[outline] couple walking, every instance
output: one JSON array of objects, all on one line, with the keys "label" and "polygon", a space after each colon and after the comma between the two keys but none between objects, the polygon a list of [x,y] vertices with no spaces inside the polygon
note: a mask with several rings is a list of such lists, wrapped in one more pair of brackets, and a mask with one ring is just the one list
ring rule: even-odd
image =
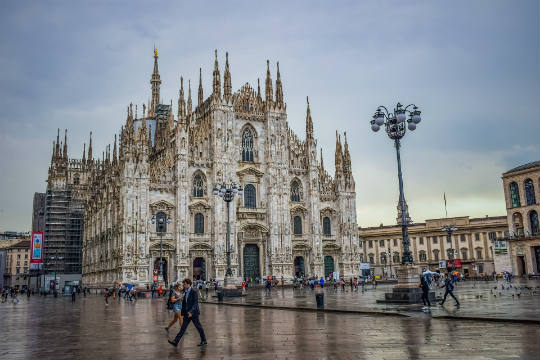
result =
[{"label": "couple walking", "polygon": [[185,278],[182,283],[183,295],[180,288],[180,284],[176,283],[171,299],[173,306],[174,318],[166,329],[168,333],[168,329],[178,320],[181,326],[180,330],[173,341],[167,340],[170,344],[176,347],[184,334],[190,322],[192,322],[198,331],[202,341],[197,346],[202,346],[207,344],[205,334],[202,326],[199,320],[200,311],[198,303],[198,292],[192,288],[192,280]]}]

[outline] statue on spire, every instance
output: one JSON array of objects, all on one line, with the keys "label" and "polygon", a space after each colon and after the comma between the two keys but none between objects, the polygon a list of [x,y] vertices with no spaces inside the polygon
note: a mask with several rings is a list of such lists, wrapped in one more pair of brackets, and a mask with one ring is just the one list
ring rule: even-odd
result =
[{"label": "statue on spire", "polygon": [[313,139],[313,124],[310,110],[309,99],[310,98],[306,97],[307,103],[306,125],[306,138],[309,139]]},{"label": "statue on spire", "polygon": [[159,73],[158,68],[158,59],[157,50],[154,46],[154,67],[150,82],[152,91],[152,95],[151,104],[149,109],[149,113],[155,114],[155,109],[156,111],[157,106],[160,102],[160,86],[161,82]]}]

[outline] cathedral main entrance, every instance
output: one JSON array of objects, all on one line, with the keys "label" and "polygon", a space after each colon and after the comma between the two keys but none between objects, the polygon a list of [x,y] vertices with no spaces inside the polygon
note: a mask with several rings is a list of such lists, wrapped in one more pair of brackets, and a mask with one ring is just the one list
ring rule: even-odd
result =
[{"label": "cathedral main entrance", "polygon": [[324,261],[324,271],[325,269],[324,275],[325,277],[329,276],[329,274],[334,272],[334,261],[333,257],[329,256],[325,256]]},{"label": "cathedral main entrance", "polygon": [[193,279],[196,280],[206,280],[206,266],[205,259],[201,257],[198,257],[194,259],[193,266]]},{"label": "cathedral main entrance", "polygon": [[246,244],[243,251],[243,263],[244,271],[243,278],[260,278],[259,248],[257,244]]},{"label": "cathedral main entrance", "polygon": [[296,278],[303,277],[305,274],[304,262],[304,258],[301,256],[299,256],[294,259],[294,266],[295,276]]}]

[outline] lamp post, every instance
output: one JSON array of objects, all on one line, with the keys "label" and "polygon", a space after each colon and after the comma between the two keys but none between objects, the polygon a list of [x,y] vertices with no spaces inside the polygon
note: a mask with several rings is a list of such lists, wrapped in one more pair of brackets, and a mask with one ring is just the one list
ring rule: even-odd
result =
[{"label": "lamp post", "polygon": [[451,247],[450,248],[449,256],[452,264],[451,268],[452,272],[455,270],[454,256],[454,250],[452,246],[452,233],[458,230],[458,228],[450,225],[444,225],[441,230],[442,231],[447,233],[447,242],[449,242]]},{"label": "lamp post", "polygon": [[[413,258],[410,249],[410,243],[408,235],[408,223],[406,216],[402,174],[401,168],[400,149],[400,140],[404,137],[407,128],[413,132],[416,128],[417,124],[421,121],[420,112],[417,106],[413,104],[404,107],[398,102],[392,113],[384,106],[379,106],[371,121],[371,129],[375,132],[379,131],[380,127],[384,125],[387,135],[393,140],[396,151],[398,167],[399,193],[400,198],[403,246],[402,264],[413,264]],[[406,118],[408,113],[409,119]],[[404,123],[407,122],[407,127]]]},{"label": "lamp post", "polygon": [[[169,217],[165,218],[165,216],[159,216],[157,219],[155,215],[151,220],[152,224],[159,224],[156,228],[156,232],[159,234],[160,238],[160,258],[159,271],[159,275],[163,280],[163,267],[162,246],[163,236],[165,232],[166,228],[164,225],[166,220],[166,224],[170,224],[172,220]],[[159,279],[158,277],[158,281],[159,283]]]},{"label": "lamp post", "polygon": [[388,254],[389,260],[390,274],[390,278],[394,277],[393,276],[392,271],[392,255],[390,247],[390,240],[388,240]]},{"label": "lamp post", "polygon": [[230,202],[234,199],[235,195],[243,196],[243,190],[241,187],[237,187],[235,183],[228,184],[222,183],[221,185],[217,185],[213,190],[213,195],[218,196],[226,202],[227,210],[226,235],[226,245],[227,267],[224,282],[225,287],[229,284],[233,274],[231,269],[230,246]]}]

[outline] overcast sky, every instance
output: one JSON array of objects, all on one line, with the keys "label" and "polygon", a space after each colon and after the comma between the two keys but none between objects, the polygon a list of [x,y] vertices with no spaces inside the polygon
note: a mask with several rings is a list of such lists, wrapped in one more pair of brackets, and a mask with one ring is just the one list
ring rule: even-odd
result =
[{"label": "overcast sky", "polygon": [[159,3],[152,1],[80,2],[2,1],[0,14],[0,230],[30,231],[33,192],[44,192],[56,128],[69,128],[69,157],[80,157],[89,132],[94,132],[94,154],[100,154],[124,122],[126,106],[131,102],[141,104],[150,98],[149,80],[152,71],[154,43],[158,47],[163,101],[176,104],[180,75],[197,83],[199,66],[203,69],[205,96],[210,94],[214,49],[218,50],[223,75],[224,53],[228,50],[234,91],[248,81],[255,87],[258,76],[264,80],[267,58],[271,63],[272,77],[275,82],[275,63],[279,60],[289,124],[301,138],[305,138],[305,95],[309,95],[317,143],[323,148],[325,165],[333,175],[335,129],[348,134],[357,194],[358,225],[396,224],[398,191],[396,153],[385,132],[373,133],[368,123],[377,106],[416,103],[424,113],[416,132],[409,132],[403,141],[402,154],[405,194],[413,222],[444,216],[443,191],[447,195],[449,216],[505,215],[501,174],[512,167],[540,158],[539,2],[535,0],[503,1],[329,1],[261,2],[243,1],[190,2],[188,7],[177,1]]}]

